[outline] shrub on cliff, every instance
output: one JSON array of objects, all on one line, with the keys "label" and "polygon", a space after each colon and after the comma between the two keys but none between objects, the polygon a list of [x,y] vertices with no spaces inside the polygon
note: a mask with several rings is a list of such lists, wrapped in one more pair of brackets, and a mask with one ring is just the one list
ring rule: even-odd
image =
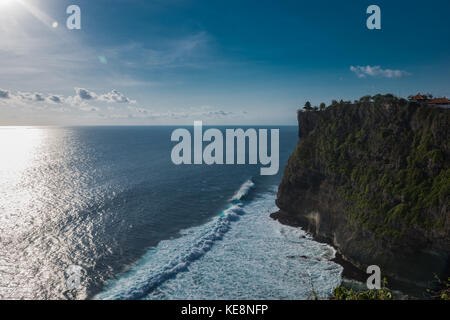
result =
[{"label": "shrub on cliff", "polygon": [[428,289],[427,292],[429,296],[431,299],[440,300],[450,300],[450,277],[447,278],[447,280],[442,280],[436,275],[435,274],[435,279],[437,283],[437,287],[440,288],[436,290],[432,290]]},{"label": "shrub on cliff", "polygon": [[393,296],[391,290],[387,288],[387,282],[385,278],[383,281],[383,286],[381,289],[377,289],[362,291],[358,291],[351,288],[347,288],[346,286],[340,286],[334,289],[333,296],[330,298],[333,300],[392,300]]}]

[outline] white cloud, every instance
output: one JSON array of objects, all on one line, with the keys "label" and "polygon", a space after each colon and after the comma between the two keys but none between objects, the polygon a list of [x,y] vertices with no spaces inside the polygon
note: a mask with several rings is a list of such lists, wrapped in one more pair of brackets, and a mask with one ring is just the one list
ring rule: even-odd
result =
[{"label": "white cloud", "polygon": [[372,66],[369,65],[365,66],[351,66],[350,69],[353,72],[360,78],[364,78],[368,76],[374,77],[395,78],[401,78],[409,75],[411,74],[407,72],[402,70],[383,69],[379,66]]},{"label": "white cloud", "polygon": [[127,97],[123,94],[122,93],[117,91],[118,90],[112,90],[112,91],[106,94],[99,96],[99,100],[111,103],[136,103],[136,101],[131,99]]},{"label": "white cloud", "polygon": [[136,100],[131,99],[120,92],[114,89],[111,92],[103,94],[98,94],[88,89],[82,88],[75,88],[76,95],[73,97],[69,97],[68,100],[74,103],[78,103],[82,101],[97,101],[111,103],[136,103]]},{"label": "white cloud", "polygon": [[35,92],[24,92],[18,91],[20,92],[15,93],[9,90],[1,89],[0,90],[0,98],[9,100],[16,103],[21,102],[25,103],[30,102],[43,102],[47,101],[46,95],[41,93]]},{"label": "white cloud", "polygon": [[[0,89],[0,102],[6,103],[12,107],[37,108],[41,109],[46,107],[47,104],[55,106],[56,105],[64,105],[65,107],[69,107],[84,111],[100,111],[99,106],[92,105],[92,103],[118,103],[123,104],[128,103],[132,104],[137,102],[136,101],[115,90],[105,94],[98,94],[88,89],[82,88],[75,88],[75,95],[65,97],[61,95],[53,94],[47,94],[36,92],[21,92],[23,91],[14,92],[4,89]],[[55,110],[50,108],[49,110]]]},{"label": "white cloud", "polygon": [[46,100],[45,96],[41,93],[22,92],[18,92],[18,93],[15,97],[24,101],[41,102],[45,101]]},{"label": "white cloud", "polygon": [[78,123],[85,120],[89,117],[90,121],[96,121],[100,119],[104,122],[110,120],[116,122],[133,124],[134,123],[152,123],[150,122],[163,123],[170,121],[181,122],[192,121],[200,119],[214,121],[220,121],[228,119],[241,119],[246,116],[246,112],[233,112],[211,106],[203,106],[183,108],[170,108],[155,110],[136,105],[136,101],[131,99],[117,90],[112,90],[108,93],[100,94],[89,89],[76,87],[74,95],[66,96],[55,94],[49,94],[37,92],[30,92],[20,91],[16,92],[5,89],[0,89],[0,104],[5,106],[11,110],[16,110],[18,117],[32,117],[37,115],[42,116],[48,119],[64,119],[65,123]]},{"label": "white cloud", "polygon": [[87,89],[83,88],[75,88],[76,96],[78,98],[81,100],[93,100],[97,99],[97,95],[93,92]]},{"label": "white cloud", "polygon": [[48,102],[56,104],[63,103],[64,101],[64,97],[59,95],[54,95],[52,94],[48,96],[47,99]]}]

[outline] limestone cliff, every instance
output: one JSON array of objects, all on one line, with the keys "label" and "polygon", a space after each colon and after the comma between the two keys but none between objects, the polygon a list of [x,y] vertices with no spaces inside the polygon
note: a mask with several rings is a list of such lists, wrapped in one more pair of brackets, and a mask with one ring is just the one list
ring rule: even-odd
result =
[{"label": "limestone cliff", "polygon": [[401,280],[427,286],[434,273],[439,275],[448,272],[448,260],[450,252],[450,221],[449,206],[450,174],[449,159],[450,137],[449,132],[450,110],[421,105],[388,95],[371,97],[364,97],[360,101],[336,103],[321,111],[298,111],[299,141],[288,162],[278,191],[277,204],[281,211],[272,216],[282,221],[301,225],[318,239],[332,244],[349,261],[365,270],[366,265],[380,265],[383,274]]}]

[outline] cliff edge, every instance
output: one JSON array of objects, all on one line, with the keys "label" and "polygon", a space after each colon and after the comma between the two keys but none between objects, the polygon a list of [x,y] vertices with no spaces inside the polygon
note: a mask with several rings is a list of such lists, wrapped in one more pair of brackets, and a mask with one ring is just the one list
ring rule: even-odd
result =
[{"label": "cliff edge", "polygon": [[276,219],[301,226],[318,240],[332,244],[345,259],[364,270],[369,265],[380,265],[382,274],[403,281],[426,287],[434,274],[441,275],[448,273],[450,250],[450,222],[449,205],[450,175],[449,158],[450,138],[449,134],[450,110],[422,105],[389,95],[371,97],[365,97],[358,101],[336,103],[321,111],[298,111],[299,141],[289,160],[279,187],[276,203],[280,211],[272,215]]}]

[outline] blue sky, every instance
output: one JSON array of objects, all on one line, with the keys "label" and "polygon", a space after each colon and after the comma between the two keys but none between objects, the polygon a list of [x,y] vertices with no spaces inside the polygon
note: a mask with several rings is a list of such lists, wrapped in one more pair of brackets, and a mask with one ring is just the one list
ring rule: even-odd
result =
[{"label": "blue sky", "polygon": [[[0,125],[81,125],[104,124],[192,124],[194,120],[202,120],[207,124],[269,124],[273,125],[296,124],[295,110],[309,99],[314,105],[334,99],[355,99],[367,94],[388,93],[404,96],[421,91],[440,96],[450,96],[450,2],[442,0],[428,1],[273,1],[97,0],[69,1],[31,0],[0,0]],[[81,30],[69,30],[65,27],[66,9],[71,3],[81,7]],[[381,9],[381,30],[367,30],[366,25],[366,7],[376,3]]]}]

